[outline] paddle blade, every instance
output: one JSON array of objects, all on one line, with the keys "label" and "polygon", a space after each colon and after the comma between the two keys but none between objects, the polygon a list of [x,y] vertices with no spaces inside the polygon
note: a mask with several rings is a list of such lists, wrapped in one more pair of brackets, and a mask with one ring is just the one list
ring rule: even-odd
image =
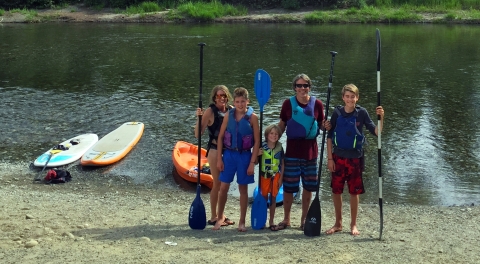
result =
[{"label": "paddle blade", "polygon": [[264,106],[268,101],[270,97],[271,87],[271,79],[269,75],[266,71],[262,69],[258,69],[255,74],[254,86],[255,94],[257,98],[260,108],[260,112],[263,112],[263,108]]},{"label": "paddle blade", "polygon": [[199,184],[197,187],[197,194],[190,208],[189,213],[189,225],[191,229],[196,229],[201,230],[205,229],[207,220],[206,219],[206,214],[205,207],[202,200],[201,199],[200,194],[200,190],[201,186]]},{"label": "paddle blade", "polygon": [[263,228],[264,228],[267,218],[267,202],[263,196],[262,197],[261,192],[258,192],[253,202],[251,210],[251,225],[254,230],[259,230]]},{"label": "paddle blade", "polygon": [[304,234],[307,236],[320,236],[321,228],[321,213],[320,202],[318,196],[316,194],[315,198],[310,206],[305,222],[304,227]]}]

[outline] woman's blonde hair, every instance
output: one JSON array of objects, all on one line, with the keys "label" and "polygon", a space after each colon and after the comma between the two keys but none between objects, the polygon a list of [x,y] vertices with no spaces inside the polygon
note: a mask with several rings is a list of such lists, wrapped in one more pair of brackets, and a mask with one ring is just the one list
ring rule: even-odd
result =
[{"label": "woman's blonde hair", "polygon": [[216,85],[212,90],[210,95],[211,101],[213,104],[217,103],[215,102],[216,96],[218,91],[223,91],[227,96],[227,103],[230,100],[232,100],[232,96],[229,91],[227,87],[224,85]]}]

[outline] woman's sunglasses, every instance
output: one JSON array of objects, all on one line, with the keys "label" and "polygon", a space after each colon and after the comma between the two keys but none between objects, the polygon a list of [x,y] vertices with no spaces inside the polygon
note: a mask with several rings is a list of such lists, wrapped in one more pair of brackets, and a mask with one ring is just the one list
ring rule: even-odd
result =
[{"label": "woman's sunglasses", "polygon": [[217,93],[216,98],[217,99],[227,99],[227,95],[225,94],[218,95]]},{"label": "woman's sunglasses", "polygon": [[311,86],[308,84],[295,84],[296,88],[308,88]]}]

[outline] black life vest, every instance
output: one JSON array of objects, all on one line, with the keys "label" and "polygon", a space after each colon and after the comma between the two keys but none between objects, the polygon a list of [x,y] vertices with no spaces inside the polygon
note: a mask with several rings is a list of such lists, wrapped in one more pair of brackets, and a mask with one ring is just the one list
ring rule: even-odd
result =
[{"label": "black life vest", "polygon": [[[220,130],[220,128],[223,122],[224,116],[228,111],[225,113],[220,112],[220,111],[216,105],[212,103],[209,106],[212,110],[214,114],[214,121],[212,125],[207,127],[209,134],[209,140],[207,146],[207,152],[206,156],[208,156],[208,153],[212,145],[213,140],[217,141]],[[232,107],[231,106],[227,106],[227,110],[231,109]]]}]

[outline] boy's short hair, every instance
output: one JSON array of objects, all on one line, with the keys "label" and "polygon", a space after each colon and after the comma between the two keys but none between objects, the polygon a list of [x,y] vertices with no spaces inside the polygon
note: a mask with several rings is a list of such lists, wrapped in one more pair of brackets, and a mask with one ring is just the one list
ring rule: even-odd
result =
[{"label": "boy's short hair", "polygon": [[223,91],[227,96],[227,102],[231,100],[232,100],[232,96],[229,91],[227,87],[224,85],[216,85],[212,90],[210,95],[210,99],[211,99],[213,104],[215,104],[216,100],[215,102],[216,96],[218,91]]},{"label": "boy's short hair", "polygon": [[354,93],[358,99],[359,95],[359,89],[353,84],[348,84],[343,87],[341,93],[342,91],[342,96],[348,91]]},{"label": "boy's short hair", "polygon": [[310,78],[305,74],[301,73],[303,74],[299,74],[293,79],[292,86],[293,90],[295,91],[296,86],[296,82],[300,79],[302,79],[307,82],[310,88],[312,86],[312,82]]},{"label": "boy's short hair", "polygon": [[265,141],[268,141],[268,137],[269,133],[273,130],[277,130],[275,131],[277,132],[279,136],[279,140],[282,135],[282,134],[281,130],[279,126],[275,124],[274,124],[267,126],[265,129],[264,135],[265,137]]},{"label": "boy's short hair", "polygon": [[249,99],[249,95],[247,89],[243,87],[238,87],[237,89],[236,87],[233,93],[233,97],[234,99],[238,97],[242,97],[248,100]]}]

